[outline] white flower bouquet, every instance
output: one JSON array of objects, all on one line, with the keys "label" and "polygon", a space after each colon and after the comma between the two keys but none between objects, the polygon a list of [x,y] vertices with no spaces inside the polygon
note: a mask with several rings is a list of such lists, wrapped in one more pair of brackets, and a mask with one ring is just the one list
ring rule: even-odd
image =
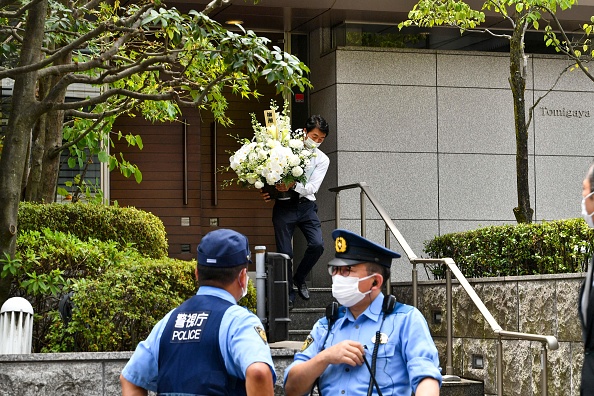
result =
[{"label": "white flower bouquet", "polygon": [[304,145],[303,137],[292,131],[286,103],[281,113],[277,113],[278,108],[273,100],[271,104],[271,111],[265,111],[266,119],[266,126],[261,125],[256,118],[255,114],[251,114],[254,133],[252,140],[236,137],[236,139],[242,146],[230,156],[229,160],[231,169],[237,174],[237,178],[226,181],[226,186],[235,181],[244,186],[260,189],[267,185],[273,186],[278,183],[290,184],[294,181],[304,183],[306,182],[305,170],[314,154],[312,150],[306,149]]}]

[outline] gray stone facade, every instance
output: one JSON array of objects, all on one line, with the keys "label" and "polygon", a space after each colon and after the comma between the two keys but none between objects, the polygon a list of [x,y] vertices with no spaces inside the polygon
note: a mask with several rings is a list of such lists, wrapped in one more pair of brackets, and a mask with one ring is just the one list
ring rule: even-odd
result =
[{"label": "gray stone facade", "polygon": [[[333,129],[321,148],[332,160],[327,176],[318,194],[319,213],[322,220],[324,237],[328,240],[335,225],[335,196],[328,188],[365,181],[418,256],[422,255],[424,242],[438,235],[472,229],[482,226],[516,223],[512,210],[516,205],[515,137],[512,96],[509,86],[509,54],[497,53],[347,47],[329,48],[327,32],[316,30],[310,34],[310,61],[313,89],[310,96],[311,112],[326,117]],[[530,106],[551,89],[536,107],[529,131],[529,162],[531,201],[536,221],[580,217],[581,182],[592,159],[594,116],[594,84],[578,70],[564,73],[555,86],[555,80],[568,63],[563,57],[551,55],[528,55],[526,101]],[[341,192],[341,227],[360,233],[359,190]],[[367,237],[379,243],[384,242],[384,224],[371,206],[367,204]],[[409,281],[411,266],[406,258],[394,261],[392,271],[393,281]],[[314,287],[327,287],[331,282],[324,265],[317,265],[312,272],[311,282]],[[330,240],[320,262],[328,262],[334,252]],[[391,247],[402,251],[392,236]]]},{"label": "gray stone facade", "polygon": [[[560,274],[555,275],[474,279],[468,280],[503,330],[555,336],[559,343],[559,350],[548,351],[548,396],[578,396],[583,356],[583,347],[577,309],[578,292],[585,274]],[[454,281],[452,306],[454,323],[453,336],[453,370],[455,374],[466,378],[484,381],[486,395],[496,395],[497,337],[460,285]],[[540,396],[541,366],[541,343],[522,340],[503,339],[503,393],[507,396]],[[446,362],[445,348],[447,339],[445,290],[443,281],[420,282],[418,307],[427,320],[440,354],[440,361],[444,369]],[[393,292],[399,301],[412,304],[412,292],[409,284],[394,284]],[[472,368],[472,354],[483,356],[484,369]],[[442,323],[434,323],[432,319],[436,310],[442,313]]]}]

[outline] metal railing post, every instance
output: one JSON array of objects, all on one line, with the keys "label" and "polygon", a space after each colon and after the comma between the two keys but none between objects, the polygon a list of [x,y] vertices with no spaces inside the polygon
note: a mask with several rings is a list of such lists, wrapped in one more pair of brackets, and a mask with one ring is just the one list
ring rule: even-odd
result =
[{"label": "metal railing post", "polygon": [[497,396],[503,396],[503,351],[501,335],[498,333],[497,348],[497,369],[496,378]]},{"label": "metal railing post", "polygon": [[412,299],[414,307],[418,307],[418,275],[417,264],[413,262],[412,273],[412,291],[413,295]]},{"label": "metal railing post", "polygon": [[256,262],[256,312],[263,324],[267,324],[266,305],[266,281],[267,277],[265,260],[266,258],[266,246],[255,246]]},{"label": "metal railing post", "polygon": [[340,228],[340,192],[336,192],[335,203],[335,227],[336,229]]},{"label": "metal railing post", "polygon": [[547,348],[545,343],[542,343],[541,358],[541,392],[542,396],[546,396],[548,395],[547,372]]},{"label": "metal railing post", "polygon": [[361,236],[366,239],[366,223],[365,202],[365,192],[362,190],[360,193],[360,201],[361,221]]},{"label": "metal railing post", "polygon": [[[385,242],[385,248],[390,249],[391,242],[390,239],[390,230],[388,226],[386,224],[384,232]],[[392,294],[391,285],[391,279],[387,279],[385,283],[386,283],[386,291],[388,295]]]},{"label": "metal railing post", "polygon": [[447,336],[447,341],[446,352],[447,358],[446,371],[446,375],[453,375],[452,353],[453,349],[453,324],[452,301],[452,287],[451,270],[447,266],[446,275],[446,296]]}]

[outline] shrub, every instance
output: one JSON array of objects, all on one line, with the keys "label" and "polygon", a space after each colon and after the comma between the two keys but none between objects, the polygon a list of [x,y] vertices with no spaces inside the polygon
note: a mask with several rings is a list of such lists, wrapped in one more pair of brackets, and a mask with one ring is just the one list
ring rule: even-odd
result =
[{"label": "shrub", "polygon": [[[165,258],[160,260],[148,259],[140,259],[123,267],[111,267],[98,279],[82,279],[73,283],[72,309],[72,318],[65,326],[58,313],[54,312],[52,316],[52,324],[47,336],[47,346],[42,351],[47,352],[98,351],[123,351],[134,350],[139,342],[146,338],[155,324],[171,310],[196,293],[197,286],[194,277],[196,262]],[[248,295],[238,302],[255,312],[256,298],[255,290],[250,280],[248,287]]]},{"label": "shrub", "polygon": [[11,285],[10,295],[26,297],[31,303],[35,312],[33,334],[33,351],[38,352],[46,346],[45,336],[52,321],[52,317],[58,308],[58,302],[61,296],[69,291],[75,281],[79,279],[100,277],[103,272],[113,267],[119,267],[130,261],[137,260],[141,257],[135,249],[121,247],[115,242],[105,242],[94,239],[84,242],[73,235],[60,232],[54,232],[46,228],[40,232],[36,231],[20,232],[17,238],[17,251],[14,259],[3,258],[0,262],[2,266],[2,276],[9,272],[15,276]]},{"label": "shrub", "polygon": [[[486,227],[470,231],[443,235],[426,242],[424,250],[431,258],[452,258],[465,276],[469,278],[482,277],[581,272],[586,270],[588,261],[594,250],[593,232],[581,218],[548,222]],[[435,266],[431,269],[436,279],[443,278],[446,270],[443,266]]]},{"label": "shrub", "polygon": [[45,204],[26,202],[20,202],[19,207],[18,222],[19,232],[30,231],[38,231],[46,227],[54,231],[60,231],[76,235],[81,241],[86,241],[92,238],[102,241],[114,241],[124,247],[131,244],[144,255],[155,258],[167,257],[168,251],[168,244],[164,226],[161,220],[153,214],[130,207],[123,208],[83,203],[69,204],[61,204],[57,203]]},{"label": "shrub", "polygon": [[129,262],[124,265],[109,267],[98,279],[84,278],[73,282],[72,308],[72,316],[66,327],[57,313],[53,314],[51,327],[47,335],[47,346],[42,350],[46,352],[89,351],[119,351],[134,350],[138,342],[147,337],[153,327],[164,315],[196,292],[196,284],[194,278],[195,262],[164,258],[159,260],[144,258],[139,258],[133,262]]},{"label": "shrub", "polygon": [[[194,273],[196,262],[171,259],[166,257],[154,258],[141,254],[152,249],[136,249],[144,238],[142,234],[149,235],[152,226],[147,227],[143,219],[147,218],[162,228],[162,223],[134,209],[104,211],[98,206],[85,204],[63,205],[38,205],[23,203],[24,208],[19,213],[19,220],[24,219],[17,238],[17,251],[13,259],[6,257],[0,260],[0,276],[14,275],[10,295],[27,297],[34,309],[33,352],[114,351],[133,350],[138,342],[147,337],[152,328],[163,315],[197,292]],[[120,234],[141,237],[134,239],[102,240],[110,235],[105,230],[93,233],[93,227],[117,222],[125,230]],[[247,296],[239,301],[254,312],[256,305],[256,292],[250,280]],[[42,226],[46,223],[54,229],[70,224],[77,233],[61,232]],[[129,226],[137,220],[144,224],[139,226],[142,230],[136,234]],[[147,244],[154,246],[166,241],[163,229],[163,238],[155,238]],[[96,236],[82,240],[88,233]],[[63,207],[77,208],[62,212]],[[27,230],[36,226],[38,230]],[[90,222],[83,225],[85,218]]]}]

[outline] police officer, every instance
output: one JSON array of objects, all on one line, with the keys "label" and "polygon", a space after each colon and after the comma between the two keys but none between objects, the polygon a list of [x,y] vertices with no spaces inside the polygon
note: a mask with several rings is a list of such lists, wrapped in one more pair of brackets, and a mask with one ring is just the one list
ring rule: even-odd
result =
[{"label": "police officer", "polygon": [[392,259],[401,255],[348,231],[337,229],[331,234],[335,240],[335,258],[329,262],[329,271],[332,276],[332,294],[342,306],[337,315],[319,319],[304,343],[301,351],[295,355],[294,362],[284,371],[285,391],[287,395],[301,395],[309,393],[317,378],[320,395],[357,395],[378,394],[377,389],[384,395],[399,395],[438,396],[442,378],[440,372],[437,351],[424,318],[416,308],[396,302],[393,296],[384,296],[381,291],[384,282],[389,279]]},{"label": "police officer", "polygon": [[147,390],[155,391],[160,395],[176,394],[197,395],[273,395],[276,377],[270,351],[262,324],[254,314],[236,304],[247,293],[248,283],[247,264],[251,263],[248,239],[244,235],[228,229],[219,229],[204,236],[198,248],[198,263],[196,274],[200,287],[197,294],[166,315],[153,329],[147,339],[140,343],[120,376],[123,396],[147,395]]}]

